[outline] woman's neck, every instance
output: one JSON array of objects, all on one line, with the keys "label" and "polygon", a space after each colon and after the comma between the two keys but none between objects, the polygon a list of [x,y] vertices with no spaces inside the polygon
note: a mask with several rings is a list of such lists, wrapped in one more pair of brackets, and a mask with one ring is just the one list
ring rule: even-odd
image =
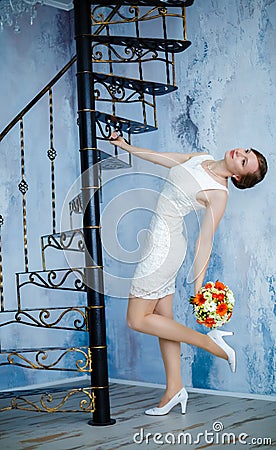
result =
[{"label": "woman's neck", "polygon": [[217,176],[218,178],[222,179],[227,180],[227,178],[232,176],[232,174],[227,168],[224,160],[215,160],[207,163],[207,166],[210,172]]}]

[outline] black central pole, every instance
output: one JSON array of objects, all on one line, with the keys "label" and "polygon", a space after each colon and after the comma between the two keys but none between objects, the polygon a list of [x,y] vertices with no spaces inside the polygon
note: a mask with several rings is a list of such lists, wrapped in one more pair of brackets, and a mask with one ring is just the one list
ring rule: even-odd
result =
[{"label": "black central pole", "polygon": [[99,224],[100,220],[100,204],[98,184],[99,177],[98,168],[98,157],[96,133],[94,85],[94,79],[92,67],[91,36],[91,0],[74,0],[75,24],[75,32],[77,59],[78,120],[79,124],[80,155],[82,179],[82,193],[84,209],[83,225],[84,239],[86,249],[85,254],[85,273],[87,288],[87,304],[89,335],[89,349],[91,354],[92,364],[91,381],[95,396],[95,411],[89,424],[101,426],[114,424],[116,420],[110,419],[110,409],[108,379],[105,310],[103,288],[102,251]]}]

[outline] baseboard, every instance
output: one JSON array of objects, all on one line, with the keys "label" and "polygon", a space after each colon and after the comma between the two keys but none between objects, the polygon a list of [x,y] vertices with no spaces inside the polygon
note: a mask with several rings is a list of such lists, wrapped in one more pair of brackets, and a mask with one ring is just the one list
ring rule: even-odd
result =
[{"label": "baseboard", "polygon": [[[223,391],[208,389],[195,388],[187,387],[187,391],[191,393],[195,393],[199,394],[210,395],[225,396],[237,398],[243,398],[260,400],[271,401],[276,401],[276,395],[266,395],[246,393]],[[86,375],[81,377],[68,378],[51,383],[38,384],[34,385],[34,384],[22,387],[13,388],[2,390],[0,392],[12,392],[28,390],[37,389],[46,389],[55,386],[69,385],[88,381],[89,383],[90,377]],[[149,383],[130,380],[118,379],[114,378],[110,378],[109,381],[110,383],[127,385],[132,386],[139,386],[148,388],[152,388],[165,389],[165,385],[161,384]]]},{"label": "baseboard", "polygon": [[[208,389],[195,388],[187,387],[187,391],[191,393],[205,394],[210,395],[225,396],[237,398],[244,398],[260,400],[271,401],[276,401],[276,395],[266,395],[246,393],[235,392],[223,391]],[[111,383],[140,386],[151,388],[156,388],[165,389],[165,385],[159,384],[149,383],[134,381],[118,379],[111,378],[110,381]]]}]

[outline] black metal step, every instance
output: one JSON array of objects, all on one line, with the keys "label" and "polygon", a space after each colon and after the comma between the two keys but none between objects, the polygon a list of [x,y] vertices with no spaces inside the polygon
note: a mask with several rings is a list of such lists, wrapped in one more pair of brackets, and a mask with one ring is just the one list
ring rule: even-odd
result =
[{"label": "black metal step", "polygon": [[130,134],[135,134],[154,131],[158,129],[156,127],[129,119],[111,115],[103,112],[97,111],[95,115],[96,116],[96,120],[112,127],[113,126],[117,131],[121,130]]},{"label": "black metal step", "polygon": [[177,53],[182,52],[188,48],[192,43],[188,40],[161,39],[159,38],[140,38],[129,36],[118,36],[96,35],[91,35],[92,41],[97,42],[101,44],[110,44],[124,46],[128,48],[142,49],[146,49],[152,51],[159,51],[173,53]]},{"label": "black metal step", "polygon": [[107,153],[101,150],[99,150],[100,156],[99,160],[102,168],[104,170],[128,169],[131,167],[131,164],[120,159],[119,156],[115,156]]},{"label": "black metal step", "polygon": [[193,5],[194,1],[195,0],[181,0],[183,1],[177,0],[148,0],[150,1],[144,0],[121,0],[115,1],[101,0],[97,0],[96,4],[103,5],[115,5],[119,4],[126,5],[152,6],[160,6],[181,7],[185,6],[187,7]]},{"label": "black metal step", "polygon": [[129,78],[110,74],[98,73],[94,73],[95,80],[99,82],[106,83],[113,85],[120,88],[124,88],[139,92],[142,92],[146,94],[159,96],[167,94],[172,92],[178,89],[178,86],[169,85],[162,83],[150,81]]}]

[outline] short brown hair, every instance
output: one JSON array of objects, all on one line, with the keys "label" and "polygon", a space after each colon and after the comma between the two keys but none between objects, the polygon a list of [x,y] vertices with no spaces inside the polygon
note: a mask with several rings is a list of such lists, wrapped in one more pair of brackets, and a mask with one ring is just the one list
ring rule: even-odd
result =
[{"label": "short brown hair", "polygon": [[265,157],[258,151],[252,148],[250,150],[255,154],[258,160],[258,164],[259,164],[258,170],[252,173],[249,173],[241,177],[239,181],[232,177],[231,178],[232,183],[239,189],[245,189],[250,188],[254,186],[258,183],[263,180],[267,172],[268,168],[267,162]]}]

